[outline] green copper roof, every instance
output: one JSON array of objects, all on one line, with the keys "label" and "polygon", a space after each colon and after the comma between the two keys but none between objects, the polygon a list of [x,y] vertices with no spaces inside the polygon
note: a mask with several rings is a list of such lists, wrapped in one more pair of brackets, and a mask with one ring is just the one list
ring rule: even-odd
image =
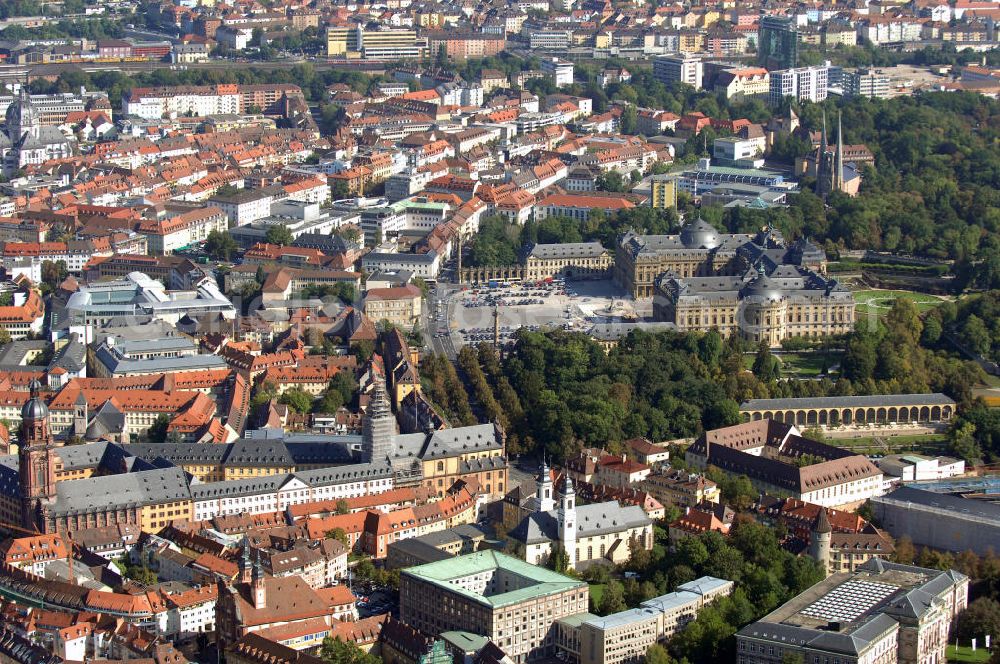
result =
[{"label": "green copper roof", "polygon": [[[493,551],[482,551],[450,559],[434,562],[403,570],[402,574],[433,584],[484,605],[496,608],[577,588],[586,588],[587,584],[545,568],[536,566],[516,558]],[[523,583],[523,587],[492,595],[484,595],[461,587],[453,581],[489,571],[516,577]]]}]

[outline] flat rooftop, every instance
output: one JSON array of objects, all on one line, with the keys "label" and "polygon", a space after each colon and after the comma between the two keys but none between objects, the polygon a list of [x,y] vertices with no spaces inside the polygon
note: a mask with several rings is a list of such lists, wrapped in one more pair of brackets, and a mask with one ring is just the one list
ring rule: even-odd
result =
[{"label": "flat rooftop", "polygon": [[838,573],[813,586],[763,618],[760,622],[781,624],[828,631],[848,631],[864,618],[881,610],[898,594],[924,585],[938,575],[937,571],[904,566],[892,566],[877,572],[857,573]]}]

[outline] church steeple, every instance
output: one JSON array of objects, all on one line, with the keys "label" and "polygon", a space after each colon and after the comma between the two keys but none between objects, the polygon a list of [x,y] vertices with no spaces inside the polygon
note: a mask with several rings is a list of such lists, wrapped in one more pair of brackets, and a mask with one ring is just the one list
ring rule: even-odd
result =
[{"label": "church steeple", "polygon": [[843,161],[843,134],[841,113],[838,110],[838,122],[836,151],[834,159],[834,164],[833,183],[832,190],[842,190],[844,182]]},{"label": "church steeple", "polygon": [[576,554],[577,548],[577,529],[575,491],[571,478],[566,474],[564,480],[558,512],[559,538],[568,557],[568,567],[575,570],[575,564],[578,558]]},{"label": "church steeple", "polygon": [[244,535],[243,544],[243,550],[239,565],[241,583],[250,583],[252,579],[252,565],[250,553],[250,545],[248,536]]},{"label": "church steeple", "polygon": [[41,124],[40,113],[31,101],[26,84],[22,84],[20,88],[18,98],[11,103],[7,110],[5,118],[8,134],[13,142],[20,140],[25,134],[29,134],[33,138],[38,138]]},{"label": "church steeple", "polygon": [[397,434],[395,418],[392,414],[383,379],[377,375],[374,379],[374,387],[367,414],[363,423],[362,440],[362,454],[366,462],[384,461],[391,456],[394,436]]},{"label": "church steeple", "polygon": [[544,457],[542,463],[539,469],[539,473],[536,479],[536,495],[535,500],[537,512],[548,512],[555,508],[554,489],[550,469]]},{"label": "church steeple", "polygon": [[266,607],[267,601],[267,593],[263,570],[260,558],[260,549],[257,553],[253,568],[251,583],[251,588],[255,609],[262,609]]},{"label": "church steeple", "polygon": [[30,398],[21,409],[21,423],[19,441],[19,487],[21,495],[22,524],[25,528],[46,531],[46,525],[42,513],[46,504],[56,496],[52,439],[49,433],[49,412],[46,404],[40,395],[41,383],[36,379],[30,383]]},{"label": "church steeple", "polygon": [[820,154],[825,154],[828,144],[828,140],[826,119],[825,110],[822,115],[822,125],[820,147]]}]

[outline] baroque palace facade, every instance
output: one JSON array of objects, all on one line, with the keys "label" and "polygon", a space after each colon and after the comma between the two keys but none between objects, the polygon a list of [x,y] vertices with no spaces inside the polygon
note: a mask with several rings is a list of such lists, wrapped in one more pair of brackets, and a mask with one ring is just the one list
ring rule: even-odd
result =
[{"label": "baroque palace facade", "polygon": [[838,282],[825,276],[826,258],[823,251],[803,238],[789,245],[776,229],[766,228],[754,235],[720,233],[704,220],[698,219],[684,226],[678,235],[640,236],[630,232],[622,236],[617,244],[614,271],[615,280],[635,298],[653,297],[653,316],[656,321],[670,323],[683,331],[706,331],[716,328],[724,338],[736,334],[775,347],[788,337],[819,337],[850,332],[855,322],[855,304],[851,293]]},{"label": "baroque palace facade", "polygon": [[655,283],[653,313],[656,320],[674,323],[680,331],[707,331],[715,327],[724,338],[737,334],[752,341],[773,347],[790,337],[812,338],[849,333],[855,325],[855,302],[849,290],[838,282],[798,266],[780,265],[768,275],[761,263],[756,270],[748,270],[745,275],[679,278],[667,271]]},{"label": "baroque palace facade", "polygon": [[614,271],[614,279],[635,298],[653,297],[656,280],[667,271],[679,278],[704,277],[722,275],[740,275],[759,264],[763,264],[768,273],[781,264],[796,265],[818,273],[825,273],[826,265],[825,253],[807,240],[801,239],[788,246],[778,230],[767,228],[754,235],[721,233],[700,218],[682,227],[678,235],[640,235],[630,232],[621,236],[616,249]]}]

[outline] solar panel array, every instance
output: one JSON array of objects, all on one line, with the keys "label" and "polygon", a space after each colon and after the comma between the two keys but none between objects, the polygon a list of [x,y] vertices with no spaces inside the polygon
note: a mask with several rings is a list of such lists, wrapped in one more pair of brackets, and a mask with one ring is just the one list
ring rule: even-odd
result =
[{"label": "solar panel array", "polygon": [[897,586],[861,580],[850,580],[837,587],[801,611],[803,615],[832,622],[852,622],[898,590]]}]

